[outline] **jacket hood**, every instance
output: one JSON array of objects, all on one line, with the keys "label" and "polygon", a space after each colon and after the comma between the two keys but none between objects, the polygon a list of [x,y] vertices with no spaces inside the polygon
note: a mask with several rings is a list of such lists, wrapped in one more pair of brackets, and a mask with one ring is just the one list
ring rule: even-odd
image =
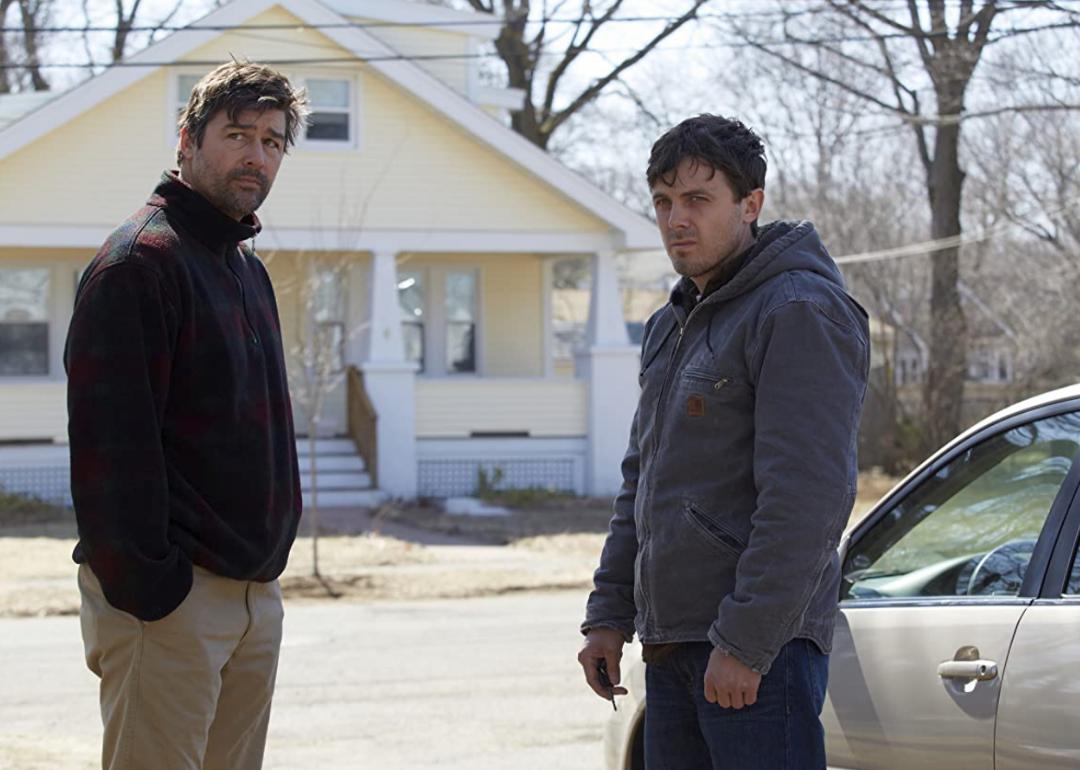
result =
[{"label": "jacket hood", "polygon": [[[796,270],[810,271],[843,288],[844,282],[840,271],[826,250],[812,222],[805,220],[778,220],[760,227],[757,240],[746,257],[746,261],[730,281],[708,296],[706,300],[712,302],[721,302],[749,292],[778,274]],[[671,293],[674,304],[675,293],[684,290],[683,284],[691,279],[683,278]]]}]

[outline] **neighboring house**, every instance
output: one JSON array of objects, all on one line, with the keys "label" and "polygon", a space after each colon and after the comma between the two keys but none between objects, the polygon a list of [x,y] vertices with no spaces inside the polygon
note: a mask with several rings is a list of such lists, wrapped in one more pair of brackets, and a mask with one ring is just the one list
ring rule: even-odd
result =
[{"label": "neighboring house", "polygon": [[[588,289],[555,289],[552,293],[552,320],[555,337],[553,350],[554,372],[557,376],[574,376],[576,371],[576,361],[586,342],[591,294]],[[622,309],[630,342],[639,350],[643,339],[645,323],[653,313],[664,306],[669,301],[670,291],[652,288],[640,288],[630,283],[625,276],[620,282]]]},{"label": "neighboring house", "polygon": [[[236,0],[128,60],[132,66],[110,70],[54,98],[21,96],[0,98],[0,390],[0,442],[64,442],[67,433],[62,351],[79,275],[109,231],[146,199],[163,169],[174,167],[175,119],[198,77],[230,56],[270,62],[307,87],[314,103],[313,125],[286,160],[264,209],[257,247],[276,286],[291,368],[306,312],[299,286],[316,281],[314,317],[339,340],[336,365],[349,374],[326,403],[319,435],[350,437],[357,445],[379,490],[406,498],[468,493],[475,489],[478,467],[500,465],[508,482],[607,495],[615,492],[636,398],[637,350],[627,336],[617,282],[617,256],[658,246],[655,228],[506,127],[506,111],[521,105],[522,93],[483,87],[474,51],[499,33],[498,19],[399,0]],[[568,256],[588,257],[593,268],[586,333],[576,377],[555,377],[551,264]],[[3,449],[0,484],[9,483],[20,456],[61,457],[64,449]]]},{"label": "neighboring house", "polygon": [[[923,318],[907,319],[894,311],[890,320],[871,318],[871,341],[872,345],[871,386],[864,408],[860,432],[860,466],[882,465],[885,459],[882,437],[893,428],[889,425],[898,407],[909,420],[920,421],[929,360],[928,311]],[[962,283],[958,286],[968,332],[968,343],[963,400],[961,406],[961,424],[966,428],[1016,400],[1020,342],[1014,330],[967,285]],[[928,297],[924,308],[929,308]]]},{"label": "neighboring house", "polygon": [[[1003,320],[966,284],[960,283],[958,288],[968,330],[968,347],[965,377],[966,382],[997,386],[1010,385],[1016,378],[1016,360],[1020,346],[1018,337],[1014,330]],[[919,332],[908,331],[895,334],[894,363],[896,386],[919,385],[925,381],[929,351],[928,342]]]}]

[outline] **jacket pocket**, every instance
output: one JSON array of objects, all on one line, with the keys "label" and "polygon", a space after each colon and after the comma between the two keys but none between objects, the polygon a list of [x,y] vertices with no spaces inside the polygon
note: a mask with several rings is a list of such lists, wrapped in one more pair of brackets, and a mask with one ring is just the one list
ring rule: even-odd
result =
[{"label": "jacket pocket", "polygon": [[719,374],[708,370],[695,367],[686,367],[682,373],[682,379],[689,382],[698,383],[711,386],[710,390],[719,391],[728,388],[732,388],[737,384],[737,380],[732,377]]},{"label": "jacket pocket", "polygon": [[726,528],[718,521],[709,515],[699,506],[692,502],[686,502],[683,507],[683,515],[691,525],[711,542],[731,552],[736,556],[740,556],[747,546],[745,540]]}]

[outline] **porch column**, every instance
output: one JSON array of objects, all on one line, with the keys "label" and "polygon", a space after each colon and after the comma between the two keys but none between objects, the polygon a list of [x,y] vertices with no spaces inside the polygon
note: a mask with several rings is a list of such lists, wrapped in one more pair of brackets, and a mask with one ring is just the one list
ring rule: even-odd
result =
[{"label": "porch column", "polygon": [[366,277],[366,304],[360,331],[361,368],[367,392],[377,416],[378,487],[392,496],[408,499],[415,498],[417,490],[417,459],[415,431],[415,386],[416,364],[406,361],[398,301],[398,277],[395,252],[381,251],[372,254]]},{"label": "porch column", "polygon": [[637,382],[638,366],[638,348],[631,343],[627,334],[617,276],[614,250],[593,254],[592,285],[586,347],[576,353],[576,376],[588,380],[588,454],[586,462],[586,491],[593,495],[614,495],[622,485],[621,462],[627,448],[631,424],[639,393]]}]

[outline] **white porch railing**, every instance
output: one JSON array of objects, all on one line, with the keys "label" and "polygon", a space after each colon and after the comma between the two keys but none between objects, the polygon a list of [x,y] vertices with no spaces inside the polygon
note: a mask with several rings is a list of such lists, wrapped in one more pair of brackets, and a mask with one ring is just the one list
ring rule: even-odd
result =
[{"label": "white porch railing", "polygon": [[583,437],[588,436],[587,381],[574,379],[428,379],[417,377],[415,385],[416,417],[416,437],[421,438],[456,438],[510,436],[545,438],[560,437]]}]

